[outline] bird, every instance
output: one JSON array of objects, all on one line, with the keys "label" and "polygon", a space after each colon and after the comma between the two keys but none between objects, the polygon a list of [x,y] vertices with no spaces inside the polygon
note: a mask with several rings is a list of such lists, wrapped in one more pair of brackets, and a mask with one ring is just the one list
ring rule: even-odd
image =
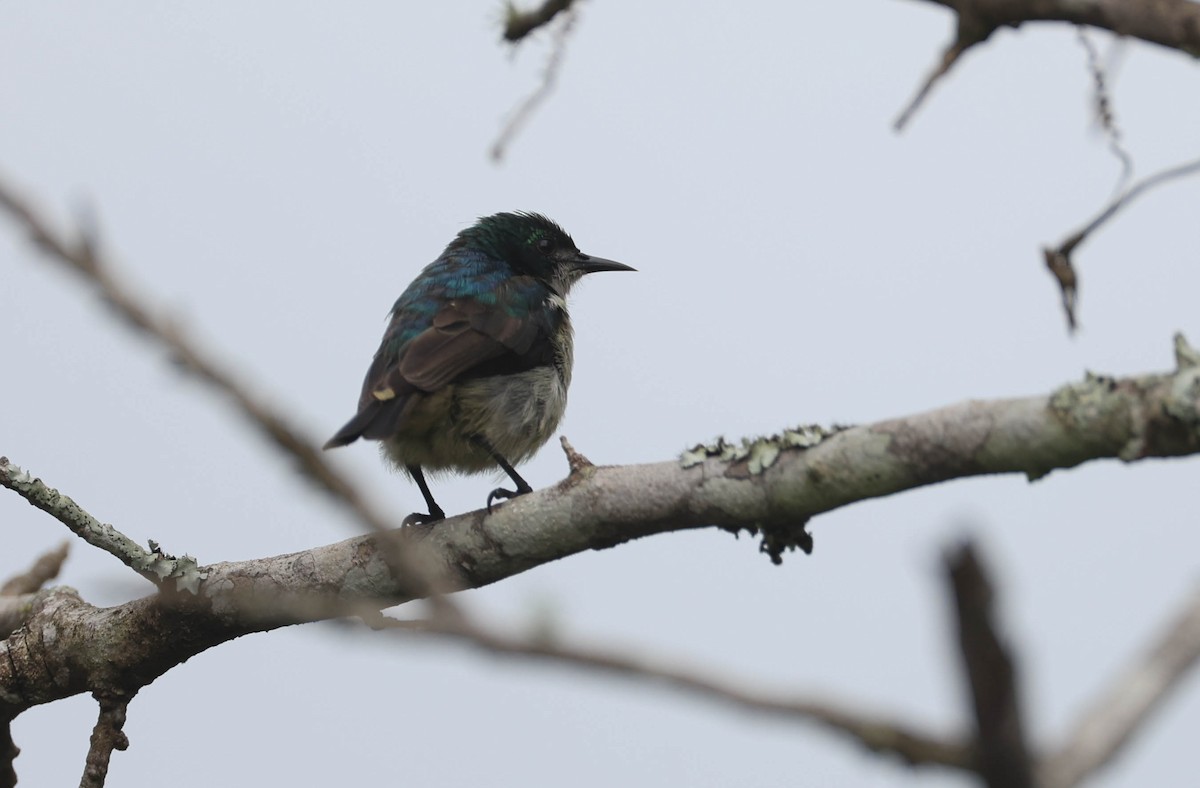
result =
[{"label": "bird", "polygon": [[418,484],[429,512],[414,512],[404,519],[404,525],[434,523],[446,517],[430,491],[425,472],[477,473],[502,469],[516,489],[496,488],[487,495],[486,508],[490,515],[494,501],[514,498],[533,491],[513,467],[532,456],[554,433],[564,413],[573,365],[573,332],[565,300],[570,288],[585,274],[608,271],[635,271],[629,265],[582,253],[566,230],[544,215],[531,212],[503,212],[481,218],[458,234],[435,260],[423,269],[394,303],[382,341],[365,376],[356,414],[323,446],[327,450],[363,439],[380,441],[383,458]]}]

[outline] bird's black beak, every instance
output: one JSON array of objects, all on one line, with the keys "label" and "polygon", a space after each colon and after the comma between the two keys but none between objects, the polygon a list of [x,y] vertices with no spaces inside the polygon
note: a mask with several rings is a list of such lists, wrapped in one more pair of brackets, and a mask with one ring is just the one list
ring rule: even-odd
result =
[{"label": "bird's black beak", "polygon": [[575,257],[571,264],[581,275],[607,271],[636,271],[636,269],[624,264],[615,261],[588,255],[580,252]]}]

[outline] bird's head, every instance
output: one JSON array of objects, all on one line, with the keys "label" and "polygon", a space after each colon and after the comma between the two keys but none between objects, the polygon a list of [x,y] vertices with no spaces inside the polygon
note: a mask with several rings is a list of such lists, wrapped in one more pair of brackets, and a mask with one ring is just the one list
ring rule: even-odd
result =
[{"label": "bird's head", "polygon": [[517,274],[531,276],[543,281],[561,295],[565,295],[572,285],[585,274],[603,271],[634,271],[631,267],[618,262],[581,253],[570,235],[560,226],[545,216],[535,213],[517,212],[496,214],[479,219],[475,225],[462,231],[453,243],[479,249],[508,264]]}]

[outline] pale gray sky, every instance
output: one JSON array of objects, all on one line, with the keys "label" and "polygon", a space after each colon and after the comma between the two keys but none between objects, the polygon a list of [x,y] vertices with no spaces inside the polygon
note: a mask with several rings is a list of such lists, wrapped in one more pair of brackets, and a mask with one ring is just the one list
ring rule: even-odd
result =
[{"label": "pale gray sky", "polygon": [[[769,432],[801,422],[869,422],[964,400],[1045,392],[1090,370],[1127,375],[1170,368],[1173,331],[1199,338],[1196,210],[1200,181],[1176,183],[1146,197],[1079,251],[1083,332],[1067,338],[1056,292],[1038,253],[1090,218],[1110,192],[1120,168],[1090,124],[1085,54],[1068,27],[1005,31],[961,62],[901,137],[889,125],[948,40],[950,15],[923,3],[738,4],[594,2],[584,5],[557,90],[496,167],[486,154],[506,115],[534,86],[548,50],[546,37],[511,56],[496,43],[499,3],[5,4],[0,25],[0,169],[63,218],[91,205],[125,274],[323,439],[349,416],[393,298],[464,224],[499,209],[539,210],[562,222],[585,251],[633,264],[639,274],[589,279],[573,298],[578,364],[563,432],[596,463],[659,462],[702,439]],[[945,728],[965,719],[938,563],[943,547],[966,532],[980,536],[1002,581],[1003,613],[1020,653],[1032,730],[1054,738],[1159,628],[1197,578],[1197,460],[1090,465],[1029,484],[1019,476],[961,481],[849,507],[812,521],[817,552],[773,568],[751,540],[715,531],[665,536],[560,562],[464,596],[491,620],[520,626],[549,611],[565,634],[621,646]],[[812,728],[749,717],[646,686],[313,625],[244,639],[201,655],[144,689],[129,709],[130,750],[113,755],[112,786],[390,782],[422,786],[964,785],[962,778],[874,758]],[[0,322],[7,339],[0,451],[130,535],[209,562],[274,555],[344,539],[351,526],[206,390],[173,372],[160,353],[122,329],[75,279],[48,267],[6,223],[0,230]],[[1115,111],[1140,175],[1197,156],[1200,74],[1185,56],[1130,43],[1114,80]],[[96,706],[83,696],[27,712],[14,724],[23,786],[77,782]],[[1195,676],[1097,786],[1168,785],[1193,763],[1200,700]],[[4,576],[68,535],[62,527],[11,495],[0,495]],[[111,558],[77,542],[62,579],[100,605],[148,592]],[[398,516],[420,506],[420,494],[359,443],[336,458]],[[491,480],[479,477],[437,482],[437,498],[451,514],[482,505]],[[552,443],[522,473],[537,488],[559,480],[566,464]]]}]

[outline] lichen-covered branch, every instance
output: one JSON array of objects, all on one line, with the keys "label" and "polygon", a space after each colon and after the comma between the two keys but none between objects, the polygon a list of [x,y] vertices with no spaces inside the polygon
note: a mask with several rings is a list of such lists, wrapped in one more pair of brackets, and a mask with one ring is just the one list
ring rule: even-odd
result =
[{"label": "lichen-covered branch", "polygon": [[44,511],[67,526],[71,531],[88,543],[113,555],[139,574],[157,585],[169,576],[175,578],[182,584],[193,586],[196,580],[195,560],[185,555],[181,560],[155,549],[148,552],[114,527],[95,518],[69,497],[56,490],[13,463],[6,457],[0,457],[0,486],[14,491],[35,507]]},{"label": "lichen-covered branch", "polygon": [[[1041,397],[971,402],[874,424],[834,430],[794,429],[769,438],[698,446],[676,459],[647,465],[600,467],[576,461],[576,470],[561,483],[496,507],[493,515],[481,510],[393,534],[400,548],[448,589],[480,587],[585,550],[609,548],[648,535],[712,526],[756,530],[770,537],[783,533],[803,547],[798,523],[849,503],[951,479],[991,473],[1018,472],[1034,478],[1093,459],[1118,458],[1127,461],[1200,452],[1200,372],[1195,353],[1180,341],[1176,372],[1119,379],[1093,376]],[[70,589],[55,588],[35,604],[27,626],[0,646],[0,715],[84,691],[135,690],[180,662],[214,645],[252,631],[341,616],[351,602],[382,607],[425,594],[426,579],[395,574],[389,566],[387,541],[374,534],[288,555],[202,567],[196,594],[165,593],[101,611],[86,604]],[[40,639],[44,631],[56,633],[51,647]]]}]

